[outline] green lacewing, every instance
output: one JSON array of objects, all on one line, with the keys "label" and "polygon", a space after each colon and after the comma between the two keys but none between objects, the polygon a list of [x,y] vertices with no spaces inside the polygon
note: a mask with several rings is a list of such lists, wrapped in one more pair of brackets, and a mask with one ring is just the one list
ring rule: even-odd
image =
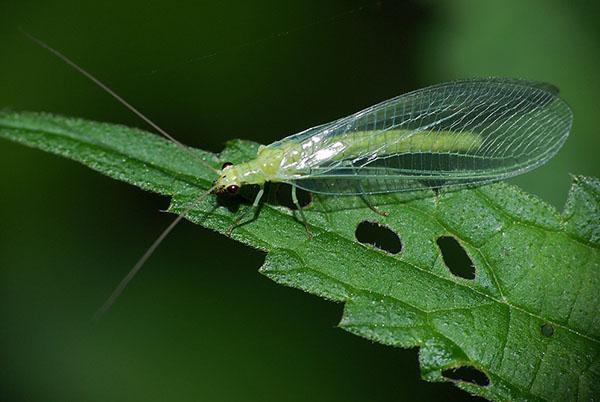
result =
[{"label": "green lacewing", "polygon": [[[448,82],[420,89],[380,103],[343,118],[311,128],[260,148],[254,159],[235,165],[227,162],[219,169],[209,166],[217,174],[213,186],[199,197],[198,201],[212,193],[236,195],[244,184],[261,186],[252,206],[257,207],[263,194],[263,185],[268,182],[289,183],[292,187],[292,198],[306,225],[306,220],[296,197],[296,188],[331,195],[361,195],[413,191],[436,187],[453,188],[489,183],[521,174],[540,166],[556,155],[568,136],[572,125],[573,117],[571,109],[558,95],[558,89],[550,84],[509,78],[486,78]],[[179,145],[193,157],[197,156],[100,81],[62,54],[41,41],[28,35],[35,41],[94,82],[164,136]],[[108,309],[159,244],[193,206],[192,204],[167,227],[124,279],[99,311],[98,316]]]},{"label": "green lacewing", "polygon": [[[566,140],[572,125],[572,112],[555,87],[547,83],[503,78],[490,78],[449,82],[421,89],[383,102],[336,121],[315,127],[260,148],[255,159],[236,165],[225,163],[211,191],[236,194],[244,184],[262,185],[266,182],[284,182],[292,185],[292,198],[297,206],[296,187],[313,192],[334,195],[361,195],[411,191],[440,186],[448,188],[488,183],[524,173],[542,165],[556,154]],[[261,189],[255,201],[256,206],[263,193]]]}]

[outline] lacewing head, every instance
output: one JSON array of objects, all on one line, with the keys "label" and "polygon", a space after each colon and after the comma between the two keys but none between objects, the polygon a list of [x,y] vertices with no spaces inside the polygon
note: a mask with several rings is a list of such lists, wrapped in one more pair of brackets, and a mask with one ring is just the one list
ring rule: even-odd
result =
[{"label": "lacewing head", "polygon": [[238,169],[230,162],[226,162],[222,165],[222,169],[218,172],[219,176],[218,177],[213,184],[213,193],[220,195],[229,195],[233,196],[238,194],[241,187],[240,175]]}]

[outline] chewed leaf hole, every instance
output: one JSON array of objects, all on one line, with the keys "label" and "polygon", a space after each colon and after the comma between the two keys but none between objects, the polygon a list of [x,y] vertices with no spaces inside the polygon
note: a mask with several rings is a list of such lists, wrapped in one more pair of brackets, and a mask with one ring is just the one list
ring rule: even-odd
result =
[{"label": "chewed leaf hole", "polygon": [[552,337],[554,333],[554,326],[550,324],[546,323],[541,326],[541,332],[543,336],[548,337]]},{"label": "chewed leaf hole", "polygon": [[355,237],[360,243],[373,245],[375,247],[393,254],[399,253],[402,249],[402,244],[399,236],[393,231],[387,227],[374,222],[366,221],[361,221],[358,225],[355,231]]},{"label": "chewed leaf hole", "polygon": [[445,264],[453,275],[463,278],[471,280],[475,278],[475,268],[470,258],[464,249],[454,237],[448,236],[442,236],[437,239],[437,244],[441,252]]},{"label": "chewed leaf hole", "polygon": [[481,386],[489,386],[490,381],[486,374],[479,370],[471,366],[462,366],[457,368],[447,369],[442,371],[442,375],[446,378],[455,381],[461,381],[470,383]]}]

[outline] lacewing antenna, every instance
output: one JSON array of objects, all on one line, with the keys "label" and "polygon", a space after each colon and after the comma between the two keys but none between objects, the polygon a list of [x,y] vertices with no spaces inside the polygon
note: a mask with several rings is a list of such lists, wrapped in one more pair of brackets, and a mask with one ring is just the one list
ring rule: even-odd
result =
[{"label": "lacewing antenna", "polygon": [[36,37],[25,31],[21,30],[23,34],[35,43],[48,51],[70,66],[78,72],[87,78],[107,93],[136,115],[160,134],[180,147],[205,166],[212,170],[213,172],[218,173],[218,170],[214,168],[183,144],[155,123],[105,84],[62,53]]},{"label": "lacewing antenna", "polygon": [[96,312],[93,317],[93,322],[98,322],[102,317],[114,304],[135,276],[158,247],[167,236],[193,207],[200,202],[213,191],[215,187],[213,186],[193,201],[168,225],[136,263],[134,266],[121,281],[104,303]]},{"label": "lacewing antenna", "polygon": [[[211,166],[192,151],[159,126],[97,78],[60,52],[41,40],[25,31],[22,31],[23,34],[38,45],[53,54],[61,60],[86,77],[153,128],[160,134],[187,152],[194,158],[217,174],[220,172]],[[167,236],[193,207],[195,205],[200,202],[213,191],[215,187],[212,187],[195,200],[178,215],[157,238],[118,285],[105,302],[95,314],[93,320],[97,322],[111,307],[123,292],[131,281],[162,242]]]}]

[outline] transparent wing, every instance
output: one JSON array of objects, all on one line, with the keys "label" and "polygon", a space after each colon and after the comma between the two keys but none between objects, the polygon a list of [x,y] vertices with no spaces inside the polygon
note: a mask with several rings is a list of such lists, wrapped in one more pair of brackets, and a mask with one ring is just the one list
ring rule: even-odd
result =
[{"label": "transparent wing", "polygon": [[440,186],[461,186],[494,181],[523,173],[541,165],[556,154],[568,136],[572,123],[572,111],[558,95],[558,90],[549,84],[512,79],[492,78],[451,82],[426,88],[397,97],[336,121],[310,129],[272,144],[267,148],[280,148],[286,151],[280,167],[281,180],[291,182],[309,191],[333,194],[360,194],[407,191]]}]

